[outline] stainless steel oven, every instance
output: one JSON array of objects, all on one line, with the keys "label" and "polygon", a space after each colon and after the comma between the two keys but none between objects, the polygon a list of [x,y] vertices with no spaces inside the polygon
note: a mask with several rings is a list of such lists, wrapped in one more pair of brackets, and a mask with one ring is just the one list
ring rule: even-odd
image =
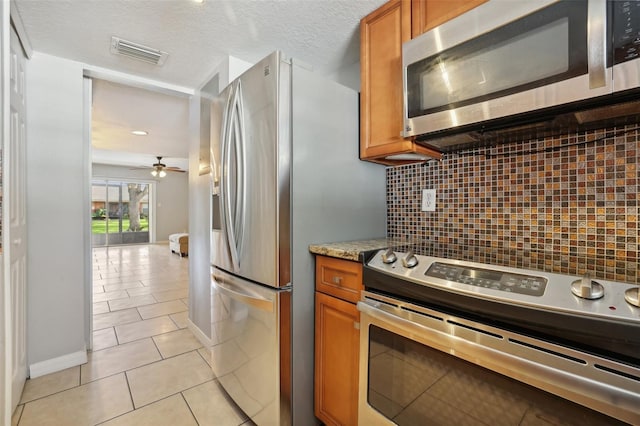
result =
[{"label": "stainless steel oven", "polygon": [[631,304],[638,288],[632,285],[454,260],[400,253],[393,256],[381,250],[364,266],[365,291],[358,305],[361,315],[360,354],[359,425],[486,425],[589,425],[640,424],[640,308]]},{"label": "stainless steel oven", "polygon": [[546,0],[510,1],[490,0],[468,12],[403,44],[403,69],[405,101],[405,137],[414,136],[429,139],[447,132],[484,130],[498,127],[508,120],[509,125],[532,120],[532,115],[549,114],[566,110],[627,100],[640,85],[640,0]]}]

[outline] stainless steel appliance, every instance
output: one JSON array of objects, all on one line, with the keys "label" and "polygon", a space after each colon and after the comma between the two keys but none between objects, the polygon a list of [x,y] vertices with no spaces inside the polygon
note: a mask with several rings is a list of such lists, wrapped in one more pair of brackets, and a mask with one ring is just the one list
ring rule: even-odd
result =
[{"label": "stainless steel appliance", "polygon": [[[420,136],[427,144],[444,149],[452,139],[438,139],[445,135],[458,132],[486,131],[530,123],[558,113],[617,103],[637,98],[640,81],[640,0],[587,0],[583,1],[563,0],[502,1],[492,0],[402,45],[405,101],[404,110],[405,136]],[[637,114],[638,106],[614,112],[620,114]],[[577,117],[578,125],[591,118]]]},{"label": "stainless steel appliance", "polygon": [[637,286],[622,283],[505,267],[423,255],[417,256],[410,252],[392,254],[383,250],[375,253],[365,265],[363,275],[365,291],[358,305],[361,314],[359,419],[360,425],[471,424],[494,424],[511,425],[530,424],[583,425],[640,424],[640,312]]},{"label": "stainless steel appliance", "polygon": [[312,243],[368,238],[384,233],[386,227],[385,170],[358,160],[358,96],[353,90],[324,79],[275,52],[249,69],[224,90],[211,106],[212,164],[212,367],[217,378],[241,409],[258,425],[308,425],[316,423],[313,412],[314,263],[307,246]]}]

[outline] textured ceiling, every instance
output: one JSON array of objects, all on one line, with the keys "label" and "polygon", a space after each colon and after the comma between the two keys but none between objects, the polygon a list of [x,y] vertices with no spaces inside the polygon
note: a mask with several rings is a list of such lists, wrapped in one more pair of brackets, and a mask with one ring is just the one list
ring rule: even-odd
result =
[{"label": "textured ceiling", "polygon": [[[173,84],[194,88],[202,84],[214,68],[229,55],[253,63],[278,48],[290,56],[310,64],[320,73],[329,74],[344,66],[359,62],[359,20],[386,0],[205,0],[203,4],[190,0],[16,0],[16,6],[34,50],[110,69],[138,75]],[[113,35],[170,53],[165,64],[159,67],[109,53],[110,41]]]},{"label": "textured ceiling", "polygon": [[[14,0],[33,50],[77,61],[93,66],[193,89],[202,85],[215,69],[231,55],[252,64],[277,49],[312,66],[316,72],[327,75],[359,62],[359,20],[387,0],[204,0],[203,4],[191,0]],[[92,135],[95,162],[132,165],[149,164],[159,155],[167,157],[166,164],[185,167],[188,154],[187,141],[186,100],[102,81],[95,81],[94,88]],[[112,35],[169,53],[165,65],[157,66],[109,53]],[[151,132],[147,137],[133,137],[129,132],[137,127]]]}]

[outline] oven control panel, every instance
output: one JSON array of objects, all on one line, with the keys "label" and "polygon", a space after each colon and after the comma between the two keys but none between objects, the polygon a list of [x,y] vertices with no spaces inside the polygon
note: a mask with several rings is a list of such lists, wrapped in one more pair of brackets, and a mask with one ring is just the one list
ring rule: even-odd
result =
[{"label": "oven control panel", "polygon": [[[620,321],[632,322],[640,328],[640,288],[638,284],[608,281],[598,276],[591,277],[589,273],[581,277],[541,271],[501,266],[454,259],[416,254],[411,250],[403,252],[386,249],[375,253],[366,262],[363,274],[374,278],[373,285],[384,282],[384,275],[394,278],[385,290],[392,295],[395,287],[402,288],[415,297],[421,293],[420,286],[477,298],[530,307],[543,310],[568,312],[580,315],[586,315]],[[365,289],[372,285],[363,277]]]},{"label": "oven control panel", "polygon": [[548,279],[538,276],[517,274],[468,266],[457,265],[438,262],[433,262],[424,274],[427,276],[479,287],[489,288],[502,291],[537,296],[543,296]]}]

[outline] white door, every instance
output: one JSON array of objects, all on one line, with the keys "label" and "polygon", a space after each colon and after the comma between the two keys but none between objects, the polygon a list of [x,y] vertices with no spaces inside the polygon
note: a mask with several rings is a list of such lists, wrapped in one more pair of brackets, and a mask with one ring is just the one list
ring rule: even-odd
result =
[{"label": "white door", "polygon": [[[8,316],[10,306],[8,280],[4,278],[4,262],[0,261],[0,281],[1,285],[0,294],[0,424],[9,424],[11,416],[9,409],[10,404],[7,397],[11,393],[9,380],[8,355],[7,350],[9,345],[8,340]],[[9,100],[8,89],[9,73],[8,69],[9,47],[9,6],[8,2],[0,2],[0,138],[3,142],[9,138],[9,128],[8,124],[9,110]],[[0,149],[5,149],[2,145]],[[0,258],[4,259],[1,255]]]},{"label": "white door", "polygon": [[26,59],[17,35],[11,28],[10,45],[10,82],[9,86],[10,96],[10,137],[3,147],[3,178],[5,213],[2,229],[7,233],[6,244],[4,248],[5,285],[10,284],[10,313],[6,317],[10,325],[5,328],[10,334],[10,349],[9,353],[11,382],[11,412],[15,409],[20,399],[27,375],[26,340],[26,212],[25,204],[26,198],[26,160],[26,139],[25,130],[26,124],[25,73]]}]

